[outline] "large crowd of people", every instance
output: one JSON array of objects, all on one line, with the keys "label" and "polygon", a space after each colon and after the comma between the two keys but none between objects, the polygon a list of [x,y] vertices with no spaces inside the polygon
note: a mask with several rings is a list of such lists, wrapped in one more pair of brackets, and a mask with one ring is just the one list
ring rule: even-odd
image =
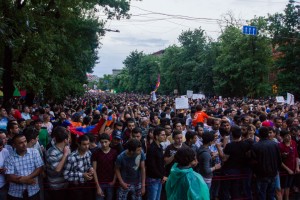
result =
[{"label": "large crowd of people", "polygon": [[1,107],[0,112],[0,200],[26,200],[114,200],[140,199],[157,200],[163,199],[173,200],[242,199],[279,200],[297,196],[300,188],[300,162],[298,154],[300,153],[300,102],[291,105],[276,103],[276,99],[253,99],[223,98],[189,99],[189,109],[176,109],[175,97],[167,96],[158,96],[154,102],[149,95],[96,93],[92,94],[87,93],[84,97],[76,98],[67,97],[65,101],[59,104],[50,101],[43,104],[36,102],[31,105],[25,105],[21,99],[10,107]]}]

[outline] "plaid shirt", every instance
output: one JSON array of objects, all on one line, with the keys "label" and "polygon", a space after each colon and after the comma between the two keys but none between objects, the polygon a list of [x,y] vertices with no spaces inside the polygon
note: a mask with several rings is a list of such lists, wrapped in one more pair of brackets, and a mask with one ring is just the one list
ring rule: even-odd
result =
[{"label": "plaid shirt", "polygon": [[[14,151],[8,158],[5,162],[5,168],[8,170],[4,173],[11,175],[22,176],[26,176],[30,175],[33,171],[40,167],[44,165],[41,157],[39,153],[36,149],[31,148],[27,148],[27,151],[24,156],[20,156]],[[9,183],[9,190],[8,194],[14,197],[21,198],[23,197],[23,192],[26,188],[28,191],[29,197],[35,195],[40,189],[38,183],[38,177],[35,178],[36,184],[31,185],[21,184],[12,183],[14,182]]]},{"label": "plaid shirt", "polygon": [[63,152],[54,145],[47,150],[46,155],[46,168],[47,178],[49,185],[50,188],[53,188],[58,189],[66,187],[66,182],[63,175],[63,171],[59,172],[59,173],[55,171],[56,168],[62,159],[63,155]]},{"label": "plaid shirt", "polygon": [[76,150],[69,155],[67,163],[65,167],[64,176],[64,177],[68,182],[79,183],[85,183],[85,180],[83,176],[84,173],[88,172],[89,169],[92,168],[91,161],[91,152],[89,151],[84,154],[86,155],[80,156],[78,150]]}]

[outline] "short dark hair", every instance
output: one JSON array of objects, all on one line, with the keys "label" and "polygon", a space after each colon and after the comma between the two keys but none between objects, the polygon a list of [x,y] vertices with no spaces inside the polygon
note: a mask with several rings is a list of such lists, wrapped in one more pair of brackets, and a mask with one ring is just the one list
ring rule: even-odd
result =
[{"label": "short dark hair", "polygon": [[[242,129],[237,126],[232,126],[231,128],[231,132],[234,139],[236,139],[240,138],[242,134],[241,130]],[[246,125],[247,129],[248,131],[248,128]]]},{"label": "short dark hair", "polygon": [[4,145],[3,140],[4,139],[0,138],[0,146],[3,146]]},{"label": "short dark hair", "polygon": [[154,130],[153,135],[155,140],[155,136],[159,136],[161,133],[161,132],[165,130],[164,128],[160,127],[156,127]]},{"label": "short dark hair", "polygon": [[66,128],[61,126],[59,126],[55,128],[54,129],[52,133],[57,143],[63,142],[66,139],[68,139],[69,135]]},{"label": "short dark hair", "polygon": [[195,155],[196,157],[195,151],[190,148],[180,148],[176,153],[174,157],[175,161],[176,162],[177,162],[179,166],[188,166],[194,159],[195,161]]},{"label": "short dark hair", "polygon": [[132,130],[132,134],[141,133],[142,133],[142,130],[140,128],[136,127]]},{"label": "short dark hair", "polygon": [[81,135],[77,140],[77,142],[79,145],[84,141],[90,141],[89,137],[86,135]]},{"label": "short dark hair", "polygon": [[203,144],[208,144],[213,141],[214,141],[214,134],[210,132],[206,132],[208,131],[204,132],[202,136]]},{"label": "short dark hair", "polygon": [[96,142],[96,138],[94,134],[90,133],[87,133],[89,134],[85,134],[89,137],[89,141],[92,143],[95,143]]},{"label": "short dark hair", "polygon": [[130,151],[136,151],[136,149],[142,147],[142,145],[140,141],[136,139],[129,139],[127,143],[126,142],[126,146],[129,152]]},{"label": "short dark hair", "polygon": [[91,121],[91,117],[87,116],[86,115],[83,119],[83,123],[84,125],[88,125]]},{"label": "short dark hair", "polygon": [[176,130],[174,130],[172,134],[172,138],[175,138],[176,135],[182,134],[182,131]]},{"label": "short dark hair", "polygon": [[268,136],[269,131],[267,127],[262,126],[262,127],[259,128],[259,137],[263,139],[266,139]]},{"label": "short dark hair", "polygon": [[17,139],[22,138],[20,137],[25,137],[26,139],[25,135],[21,134],[18,134],[14,135],[12,139],[13,143],[15,143]]},{"label": "short dark hair", "polygon": [[192,139],[197,135],[196,132],[192,131],[188,131],[185,136],[187,142],[188,142]]},{"label": "short dark hair", "polygon": [[280,136],[283,137],[284,137],[284,136],[289,134],[289,131],[285,130],[281,130],[280,132]]},{"label": "short dark hair", "polygon": [[109,140],[110,142],[110,136],[108,134],[104,133],[99,136],[99,141],[104,140]]},{"label": "short dark hair", "polygon": [[35,128],[29,127],[27,128],[23,131],[24,136],[26,137],[26,141],[29,142],[32,140],[37,138],[39,134],[39,133]]},{"label": "short dark hair", "polygon": [[114,127],[119,126],[123,126],[123,123],[119,121],[117,121],[116,123],[115,121]]},{"label": "short dark hair", "polygon": [[163,111],[160,115],[161,118],[165,118],[166,117],[166,113],[164,112]]},{"label": "short dark hair", "polygon": [[261,114],[259,117],[260,121],[263,122],[266,120],[267,120],[267,116],[265,114]]},{"label": "short dark hair", "polygon": [[10,129],[14,127],[16,125],[18,125],[18,123],[14,121],[9,121],[7,124],[7,132],[10,133]]},{"label": "short dark hair", "polygon": [[202,105],[198,104],[196,107],[196,109],[197,111],[201,111],[203,109]]},{"label": "short dark hair", "polygon": [[134,123],[135,124],[134,120],[131,118],[129,120],[128,118],[127,125],[130,123]]}]

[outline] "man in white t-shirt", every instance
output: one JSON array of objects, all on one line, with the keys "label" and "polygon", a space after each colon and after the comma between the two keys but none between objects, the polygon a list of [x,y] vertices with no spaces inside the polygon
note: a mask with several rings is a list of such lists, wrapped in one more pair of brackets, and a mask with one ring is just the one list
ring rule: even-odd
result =
[{"label": "man in white t-shirt", "polygon": [[7,198],[6,199],[7,194],[7,190],[5,178],[4,174],[5,174],[4,162],[5,160],[9,155],[9,154],[8,150],[4,148],[4,143],[2,138],[0,138],[0,199],[2,200],[6,200]]}]

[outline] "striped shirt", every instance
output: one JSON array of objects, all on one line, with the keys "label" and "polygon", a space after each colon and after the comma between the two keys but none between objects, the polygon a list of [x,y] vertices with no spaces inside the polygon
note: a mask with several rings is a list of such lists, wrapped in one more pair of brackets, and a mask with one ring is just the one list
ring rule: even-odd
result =
[{"label": "striped shirt", "polygon": [[83,174],[87,172],[92,168],[91,161],[91,152],[89,151],[87,152],[82,156],[81,157],[77,149],[69,155],[67,163],[65,167],[64,176],[64,177],[68,182],[85,183],[85,178],[84,180]]},{"label": "striped shirt", "polygon": [[47,178],[49,185],[48,185],[50,188],[57,189],[65,188],[67,185],[67,183],[64,178],[63,174],[63,170],[60,172],[56,172],[55,170],[58,165],[62,159],[63,155],[63,153],[60,149],[55,146],[57,145],[52,145],[46,152],[46,168]]},{"label": "striped shirt", "polygon": [[[18,155],[15,150],[12,154],[11,154],[5,162],[5,168],[8,170],[4,173],[10,175],[23,176],[27,176],[29,175],[38,168],[43,166],[44,165],[41,157],[39,153],[36,149],[31,148],[27,148],[27,152],[22,156]],[[38,177],[35,177],[36,184],[29,185],[25,184],[18,184],[11,182],[9,184],[9,189],[8,193],[9,195],[14,197],[21,198],[23,197],[23,191],[27,189],[29,197],[34,195],[39,192],[40,188],[39,187],[38,181]]]}]

